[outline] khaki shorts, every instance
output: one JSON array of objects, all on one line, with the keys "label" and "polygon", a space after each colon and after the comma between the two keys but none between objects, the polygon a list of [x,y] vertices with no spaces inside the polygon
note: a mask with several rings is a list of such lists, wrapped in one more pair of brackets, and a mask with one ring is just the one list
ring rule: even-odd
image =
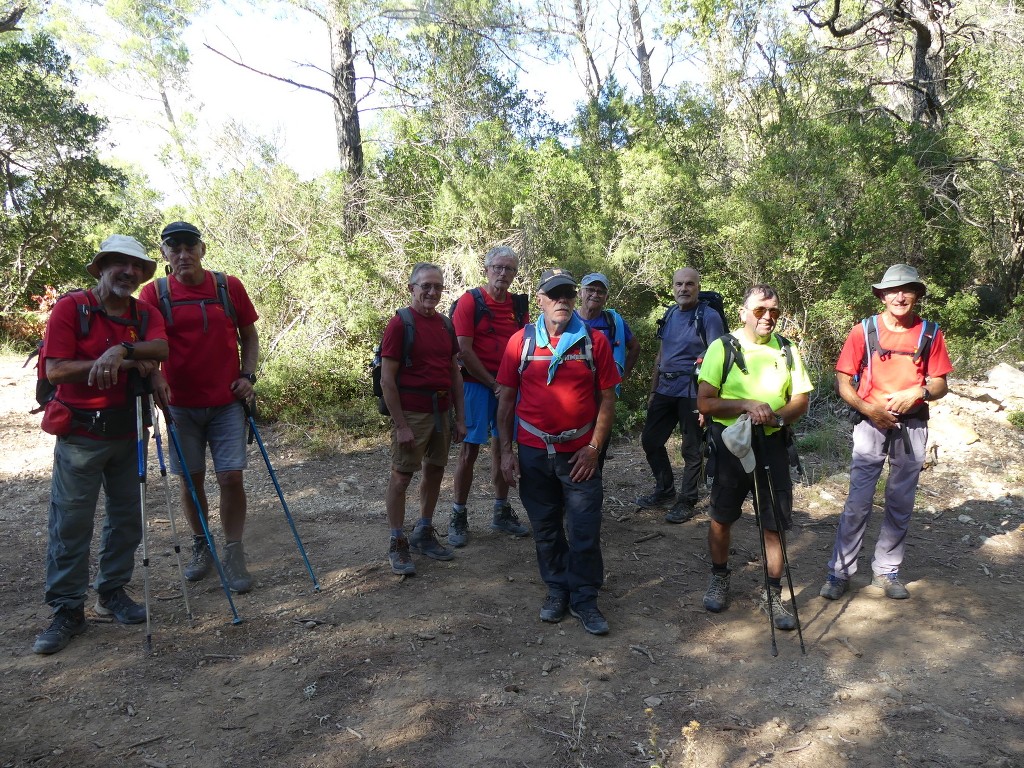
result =
[{"label": "khaki shorts", "polygon": [[414,435],[415,444],[412,449],[407,450],[401,447],[397,440],[397,429],[393,426],[391,435],[392,465],[394,470],[402,473],[411,474],[419,470],[423,463],[444,467],[447,465],[451,440],[451,432],[448,418],[443,415],[441,432],[436,431],[433,413],[404,412],[405,418]]}]

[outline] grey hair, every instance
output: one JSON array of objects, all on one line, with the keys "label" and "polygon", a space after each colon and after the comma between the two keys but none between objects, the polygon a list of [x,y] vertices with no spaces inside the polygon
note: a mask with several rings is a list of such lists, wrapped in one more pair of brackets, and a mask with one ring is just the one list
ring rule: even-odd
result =
[{"label": "grey hair", "polygon": [[488,251],[485,256],[484,263],[485,268],[491,267],[496,259],[500,257],[510,257],[516,260],[516,264],[518,265],[519,258],[515,250],[508,246],[496,246]]},{"label": "grey hair", "polygon": [[436,264],[425,262],[418,262],[413,267],[409,279],[409,285],[415,285],[421,273],[428,271],[436,271],[443,274],[441,268]]},{"label": "grey hair", "polygon": [[744,296],[742,304],[745,307],[749,298],[755,294],[764,300],[779,299],[777,291],[771,286],[767,284],[754,284],[748,288]]}]

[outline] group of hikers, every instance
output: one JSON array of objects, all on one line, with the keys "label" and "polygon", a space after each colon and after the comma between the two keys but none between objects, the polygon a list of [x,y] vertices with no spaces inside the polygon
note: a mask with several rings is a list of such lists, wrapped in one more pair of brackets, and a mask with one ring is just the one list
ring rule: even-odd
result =
[{"label": "group of hikers", "polygon": [[[641,346],[622,316],[606,306],[612,285],[604,273],[590,273],[579,281],[564,268],[545,269],[536,284],[537,320],[531,323],[529,297],[511,292],[520,262],[514,249],[499,245],[483,258],[484,284],[463,293],[446,314],[439,305],[446,288],[440,267],[418,262],[408,278],[409,305],[392,316],[381,340],[379,378],[382,410],[391,416],[391,473],[384,501],[390,533],[388,564],[396,575],[416,574],[412,552],[447,561],[470,542],[469,494],[480,446],[491,444],[492,531],[534,539],[540,576],[546,587],[538,618],[557,623],[570,613],[593,635],[610,630],[597,602],[604,575],[601,547],[603,471],[622,382],[636,370]],[[137,410],[144,390],[176,431],[170,471],[181,478],[181,502],[194,538],[184,577],[195,582],[217,568],[228,591],[242,593],[253,588],[242,542],[246,516],[246,403],[253,397],[259,351],[255,308],[238,278],[203,268],[206,245],[197,226],[179,220],[160,232],[168,275],[151,281],[158,265],[137,240],[119,234],[106,239],[86,269],[97,285],[64,295],[52,309],[40,353],[40,384],[46,395],[43,428],[56,436],[49,512],[45,599],[53,612],[51,624],[35,640],[35,653],[55,654],[86,629],[89,551],[100,487],[105,490],[105,517],[98,558],[95,611],[125,624],[143,623],[147,612],[126,591],[143,534],[138,462],[147,433]],[[696,516],[705,431],[716,459],[708,509],[711,574],[702,604],[713,613],[728,607],[730,530],[752,490],[766,576],[760,604],[778,629],[798,625],[780,590],[793,502],[788,450],[789,427],[805,414],[812,385],[797,348],[774,331],[781,315],[778,293],[768,284],[753,284],[742,297],[738,325],[730,334],[723,314],[703,300],[698,271],[683,267],[671,277],[675,303],[660,321],[642,442],[655,487],[636,500],[639,507],[667,507],[666,522],[680,525]],[[909,597],[898,575],[927,439],[928,402],[944,396],[951,367],[941,331],[914,311],[927,289],[914,268],[898,263],[871,287],[884,309],[851,329],[836,366],[838,392],[850,407],[854,425],[850,488],[821,597],[839,599],[855,574],[878,478],[888,458],[885,515],[872,562],[873,581],[891,599]],[[219,486],[224,558],[216,563],[204,485],[208,445]],[[433,522],[452,441],[460,443],[445,542]],[[419,471],[419,516],[407,537],[404,516],[408,486]],[[681,431],[683,470],[678,489],[666,446],[677,425]],[[515,487],[529,523],[524,524],[508,497]]]}]

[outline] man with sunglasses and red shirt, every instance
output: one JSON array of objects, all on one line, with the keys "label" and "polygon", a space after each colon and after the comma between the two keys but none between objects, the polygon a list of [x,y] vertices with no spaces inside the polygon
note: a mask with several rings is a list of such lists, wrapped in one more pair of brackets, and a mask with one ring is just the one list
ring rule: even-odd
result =
[{"label": "man with sunglasses and red shirt", "polygon": [[852,328],[836,364],[838,393],[852,409],[854,425],[849,494],[839,521],[827,580],[818,594],[833,601],[844,595],[857,564],[882,468],[888,458],[889,472],[886,480],[884,517],[872,561],[872,587],[881,588],[890,599],[907,599],[910,593],[898,578],[919,478],[923,464],[928,434],[928,402],[943,397],[948,391],[946,379],[952,367],[941,330],[933,323],[926,324],[914,310],[927,290],[916,269],[901,263],[888,268],[881,282],[872,286],[873,293],[884,305],[883,311]]},{"label": "man with sunglasses and red shirt", "polygon": [[[180,220],[167,225],[161,233],[161,251],[172,269],[165,282],[153,281],[144,286],[139,298],[159,308],[164,316],[170,353],[161,373],[153,376],[155,398],[160,406],[171,408],[187,466],[203,509],[196,511],[184,477],[181,484],[182,505],[194,535],[193,554],[184,574],[192,582],[206,577],[214,565],[198,514],[209,516],[205,490],[206,448],[209,444],[220,492],[219,509],[226,542],[223,564],[230,590],[243,594],[252,588],[242,543],[247,507],[242,471],[246,468],[246,417],[241,403],[252,398],[260,344],[255,325],[258,315],[242,283],[235,277],[207,270],[201,265],[207,249],[197,226]],[[171,452],[171,473],[182,476],[176,452]]]},{"label": "man with sunglasses and red shirt", "polygon": [[[773,616],[775,628],[789,630],[796,628],[795,619],[781,599],[782,549],[775,512],[784,531],[791,527],[792,485],[783,428],[805,415],[809,404],[808,394],[813,388],[796,348],[790,347],[788,354],[774,331],[780,314],[778,293],[769,285],[760,284],[749,287],[740,310],[742,327],[710,344],[700,369],[697,405],[701,413],[712,420],[710,427],[717,454],[718,465],[711,492],[708,540],[713,572],[702,603],[708,611],[718,613],[727,607],[730,579],[728,560],[732,524],[740,518],[742,505],[754,487],[756,472],[760,475],[755,500],[764,537],[769,589],[761,593],[761,609]],[[753,426],[763,428],[765,436],[758,459],[767,463],[779,508],[773,511],[764,468],[748,458],[746,466],[724,443],[723,431],[745,413]],[[736,362],[726,370],[726,343],[736,342],[744,362],[742,369]]]}]

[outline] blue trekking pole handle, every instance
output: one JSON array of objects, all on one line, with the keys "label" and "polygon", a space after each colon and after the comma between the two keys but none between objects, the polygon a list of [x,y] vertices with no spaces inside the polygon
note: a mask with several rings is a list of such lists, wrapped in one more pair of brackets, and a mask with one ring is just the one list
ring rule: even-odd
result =
[{"label": "blue trekking pole handle", "polygon": [[197,492],[186,463],[177,432],[177,428],[168,408],[164,410],[165,420],[170,438],[175,450],[184,477],[209,547],[226,597],[233,615],[232,624],[240,624],[243,620],[239,615],[234,604],[224,570],[216,551],[216,547],[201,505],[199,501]]},{"label": "blue trekking pole handle", "polygon": [[245,401],[240,401],[249,423],[250,433],[255,439],[265,462],[283,508],[286,517],[307,570],[313,582],[315,591],[319,592],[321,588],[319,583],[310,563],[285,498],[283,492],[259,431],[256,425],[252,410]]}]

